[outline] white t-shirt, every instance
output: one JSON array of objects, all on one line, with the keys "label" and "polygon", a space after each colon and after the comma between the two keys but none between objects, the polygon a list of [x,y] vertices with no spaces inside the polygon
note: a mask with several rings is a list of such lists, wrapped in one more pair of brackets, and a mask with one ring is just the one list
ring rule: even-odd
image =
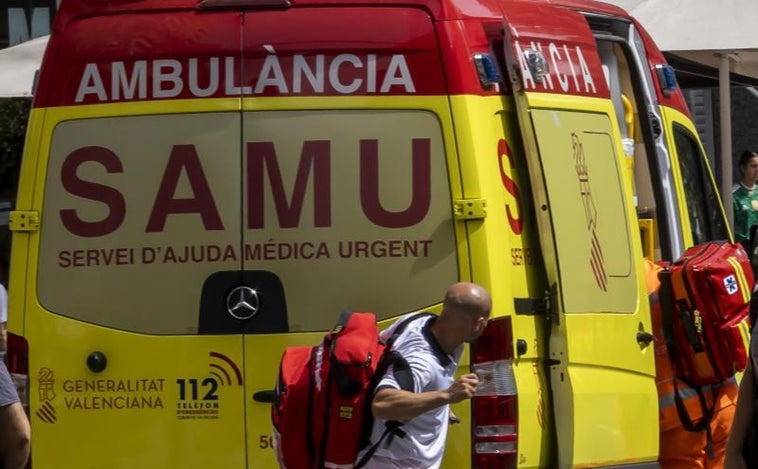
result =
[{"label": "white t-shirt", "polygon": [[[399,428],[407,434],[402,438],[395,436],[388,445],[386,437],[364,468],[369,469],[387,469],[391,468],[414,469],[435,469],[439,467],[443,458],[449,419],[449,405],[444,405],[416,417],[406,422]],[[447,389],[453,382],[463,348],[462,344],[452,355],[444,352],[429,328],[436,317],[427,317],[413,320],[395,342],[394,350],[408,362],[412,373],[414,393]],[[402,389],[391,368],[378,384],[377,391],[384,388]],[[385,430],[386,421],[377,419],[374,423],[371,436],[371,445],[378,441]],[[389,338],[397,324],[410,315],[406,315],[381,333],[383,338]]]},{"label": "white t-shirt", "polygon": [[7,311],[8,307],[8,297],[6,288],[0,283],[0,323],[7,323],[8,315]]}]

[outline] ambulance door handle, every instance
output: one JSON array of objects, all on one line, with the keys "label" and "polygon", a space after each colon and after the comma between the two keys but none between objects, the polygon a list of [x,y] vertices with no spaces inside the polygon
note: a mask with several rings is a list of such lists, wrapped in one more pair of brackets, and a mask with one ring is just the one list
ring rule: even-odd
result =
[{"label": "ambulance door handle", "polygon": [[640,345],[646,346],[650,344],[654,339],[654,337],[651,333],[643,331],[638,331],[636,335],[637,341]]},{"label": "ambulance door handle", "polygon": [[274,390],[265,390],[261,391],[253,393],[253,400],[263,403],[273,403],[274,399]]}]

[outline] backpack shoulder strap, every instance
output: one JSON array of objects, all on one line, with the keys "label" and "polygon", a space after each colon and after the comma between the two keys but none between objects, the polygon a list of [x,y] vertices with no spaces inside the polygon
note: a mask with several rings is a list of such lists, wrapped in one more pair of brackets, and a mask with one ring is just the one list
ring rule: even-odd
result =
[{"label": "backpack shoulder strap", "polygon": [[671,283],[671,273],[668,267],[658,273],[660,284],[658,295],[658,299],[661,307],[661,314],[664,338],[669,356],[672,360],[672,365],[674,356],[677,352],[676,345],[673,334],[673,323],[674,305],[672,300],[673,294]]},{"label": "backpack shoulder strap", "polygon": [[386,350],[382,358],[381,366],[379,368],[383,375],[390,367],[393,367],[393,373],[401,389],[408,391],[414,391],[412,371],[406,359],[393,349],[394,344],[397,339],[407,328],[414,321],[436,316],[432,313],[425,312],[414,315],[403,320],[396,326],[393,332],[386,342]]},{"label": "backpack shoulder strap", "polygon": [[398,323],[390,337],[386,340],[386,345],[388,349],[392,347],[397,339],[407,328],[410,323],[418,319],[425,318],[429,318],[436,315],[434,313],[426,312],[415,314],[405,319]]},{"label": "backpack shoulder strap", "polygon": [[375,453],[381,444],[386,439],[388,445],[390,444],[394,436],[398,436],[403,439],[407,434],[400,428],[403,424],[402,422],[392,421],[387,421],[385,425],[385,429],[378,441],[374,444],[366,451],[361,459],[355,464],[355,469],[359,469],[365,466]]}]

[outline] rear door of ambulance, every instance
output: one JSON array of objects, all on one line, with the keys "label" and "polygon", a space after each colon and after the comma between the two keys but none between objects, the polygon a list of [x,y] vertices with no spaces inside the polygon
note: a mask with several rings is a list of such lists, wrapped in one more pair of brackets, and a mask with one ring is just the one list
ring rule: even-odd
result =
[{"label": "rear door of ambulance", "polygon": [[[241,102],[237,76],[241,29],[239,12],[197,12],[193,10],[156,13],[145,11],[78,18],[56,28],[48,47],[31,118],[15,221],[11,314],[26,313],[22,333],[28,344],[33,467],[38,468],[73,468],[246,467],[244,368],[242,324],[228,330],[207,332],[200,328],[203,317],[227,313],[226,296],[207,299],[208,293],[219,294],[207,286],[219,272],[240,272],[242,235],[241,154]],[[36,216],[40,222],[36,229],[22,222]],[[60,18],[72,15],[64,3]],[[257,354],[273,354],[272,350],[260,349]]]},{"label": "rear door of ambulance", "polygon": [[641,277],[642,255],[634,206],[621,162],[621,145],[613,107],[591,30],[582,14],[546,6],[530,6],[528,11],[508,10],[506,17],[506,55],[515,95],[526,147],[541,241],[548,277],[554,291],[549,361],[558,450],[558,467],[608,466],[637,463],[636,467],[657,467],[657,407],[652,344],[638,341],[638,333],[651,331],[648,302]]},{"label": "rear door of ambulance", "polygon": [[[332,327],[342,310],[368,310],[385,319],[438,304],[446,287],[459,278],[459,256],[467,253],[463,231],[456,246],[455,230],[464,228],[453,223],[452,200],[461,193],[453,140],[450,108],[433,20],[425,9],[402,6],[295,6],[283,11],[245,11],[243,33],[244,85],[252,87],[242,104],[243,255],[241,263],[245,276],[269,272],[279,279],[286,296],[288,331],[286,343],[314,344],[321,338],[320,332]],[[248,468],[273,467],[269,398],[284,343],[281,336],[255,334],[252,327],[244,340],[245,359]],[[460,424],[447,461],[453,468],[468,464],[468,453],[460,460],[469,432]]]}]

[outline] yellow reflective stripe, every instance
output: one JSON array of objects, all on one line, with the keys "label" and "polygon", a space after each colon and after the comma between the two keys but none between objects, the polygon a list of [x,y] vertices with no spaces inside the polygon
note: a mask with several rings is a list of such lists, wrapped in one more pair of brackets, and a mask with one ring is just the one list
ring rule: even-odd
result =
[{"label": "yellow reflective stripe", "polygon": [[735,272],[739,288],[740,288],[744,303],[745,302],[749,302],[749,297],[747,283],[742,269],[735,257],[731,256],[725,260],[732,266],[732,267]]},{"label": "yellow reflective stripe", "polygon": [[742,267],[734,256],[730,256],[727,260],[734,269],[741,292],[743,297],[743,301],[747,304],[750,300],[750,295],[751,291],[744,273]]}]

